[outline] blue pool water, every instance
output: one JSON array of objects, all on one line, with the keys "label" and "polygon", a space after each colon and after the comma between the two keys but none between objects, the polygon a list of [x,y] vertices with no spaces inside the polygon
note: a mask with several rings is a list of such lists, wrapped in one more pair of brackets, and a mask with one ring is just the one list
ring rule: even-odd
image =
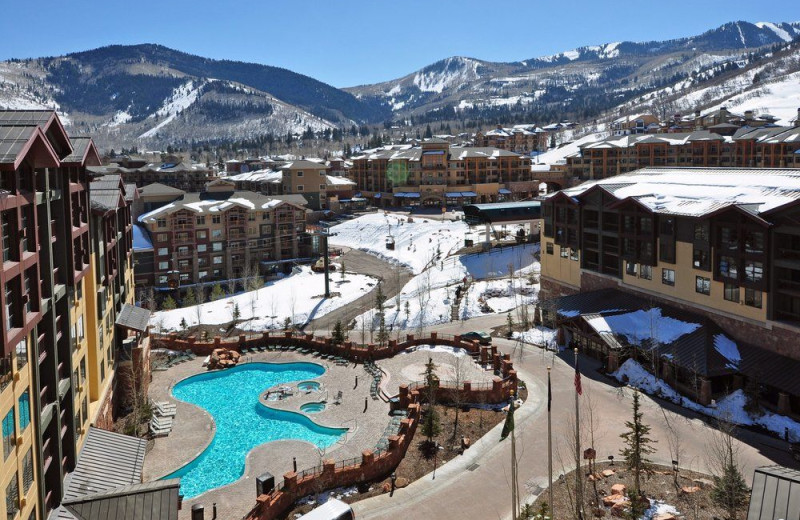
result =
[{"label": "blue pool water", "polygon": [[295,382],[318,377],[326,371],[322,366],[312,363],[249,363],[226,370],[206,373],[190,377],[176,384],[172,392],[175,398],[199,406],[210,413],[216,423],[216,433],[210,445],[196,458],[188,464],[164,478],[181,478],[181,492],[185,498],[191,498],[211,489],[232,483],[240,478],[244,471],[246,455],[255,447],[266,442],[285,439],[304,440],[322,448],[332,445],[347,430],[320,426],[301,414],[271,409],[259,403],[259,395],[266,389],[274,385]]},{"label": "blue pool water", "polygon": [[307,403],[300,406],[300,410],[306,413],[318,413],[324,410],[326,406],[325,403],[319,402],[313,402],[311,403]]}]

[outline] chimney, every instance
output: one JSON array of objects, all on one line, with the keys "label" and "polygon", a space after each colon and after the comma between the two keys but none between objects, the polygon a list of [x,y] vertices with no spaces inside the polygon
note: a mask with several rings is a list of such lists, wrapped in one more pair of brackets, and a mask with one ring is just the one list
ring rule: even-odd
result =
[{"label": "chimney", "polygon": [[747,121],[748,122],[753,120],[753,112],[752,110],[748,110],[744,112],[745,121]]},{"label": "chimney", "polygon": [[727,108],[724,106],[719,109],[719,119],[718,123],[726,123],[728,120],[728,113]]}]

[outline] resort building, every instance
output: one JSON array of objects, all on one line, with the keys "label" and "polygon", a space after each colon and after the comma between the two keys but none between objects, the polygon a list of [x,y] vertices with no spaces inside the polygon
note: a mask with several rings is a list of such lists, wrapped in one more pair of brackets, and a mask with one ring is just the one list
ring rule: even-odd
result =
[{"label": "resort building", "polygon": [[[800,360],[800,350],[796,346],[800,325],[800,233],[795,223],[800,216],[800,170],[701,168],[645,168],[634,172],[587,183],[547,196],[542,207],[544,226],[541,239],[542,300],[605,289],[612,289],[637,296],[655,306],[668,306],[710,321],[741,347],[750,345],[792,360]],[[597,314],[603,309],[623,309],[613,298],[605,297],[600,306],[582,308],[585,312]],[[601,350],[602,340],[592,344]],[[793,403],[800,412],[800,400]]]},{"label": "resort building", "polygon": [[[99,154],[89,138],[69,138],[55,111],[28,110],[0,112],[0,226],[2,230],[3,262],[0,275],[3,328],[3,349],[0,361],[0,415],[2,419],[3,453],[0,483],[5,499],[0,504],[4,518],[45,519],[61,502],[92,424],[108,425],[108,416],[114,412],[113,389],[93,388],[93,380],[111,381],[115,366],[106,364],[106,375],[101,379],[98,358],[105,356],[116,338],[112,320],[106,351],[102,351],[91,325],[99,310],[95,305],[96,282],[95,260],[104,256],[97,248],[92,210],[95,202],[90,193],[88,168],[100,165]],[[116,265],[115,277],[130,278],[130,260]]]},{"label": "resort building", "polygon": [[212,169],[200,164],[192,164],[181,162],[175,157],[167,157],[166,162],[141,164],[142,162],[126,163],[129,167],[118,164],[92,168],[91,173],[108,174],[120,174],[126,183],[132,183],[139,187],[154,183],[159,183],[185,191],[201,191],[207,183],[218,178],[216,172]]},{"label": "resort building", "polygon": [[460,205],[479,202],[497,202],[522,199],[538,194],[538,183],[532,180],[531,162],[529,157],[496,148],[456,147],[443,140],[432,139],[422,143],[420,147],[394,146],[375,150],[353,159],[351,176],[362,195],[376,205],[384,207],[418,205],[431,206]]},{"label": "resort building", "polygon": [[499,125],[494,129],[484,132],[477,132],[474,139],[475,146],[480,147],[489,147],[496,148],[522,154],[529,154],[532,152],[545,152],[549,146],[550,132],[544,130],[533,125],[516,125],[511,128],[505,128]]},{"label": "resort building", "polygon": [[[583,145],[577,154],[567,157],[567,174],[579,180],[600,179],[629,172],[644,167],[742,167],[765,168],[800,168],[800,118],[797,118],[793,127],[780,127],[769,124],[753,126],[754,120],[745,120],[748,124],[744,126],[737,126],[731,123],[720,123],[701,129],[667,133],[647,134],[634,133],[613,136],[603,140]],[[719,120],[719,115],[712,114],[702,117],[712,123]]]},{"label": "resort building", "polygon": [[137,268],[136,275],[137,285],[150,283],[158,288],[174,288],[194,284],[238,279],[249,272],[283,264],[288,265],[309,255],[311,237],[306,234],[306,207],[296,202],[297,196],[269,196],[249,191],[235,191],[235,184],[226,180],[218,180],[208,184],[202,193],[186,193],[182,198],[142,215],[138,219],[145,229],[137,231],[145,249],[152,248],[152,275]]}]

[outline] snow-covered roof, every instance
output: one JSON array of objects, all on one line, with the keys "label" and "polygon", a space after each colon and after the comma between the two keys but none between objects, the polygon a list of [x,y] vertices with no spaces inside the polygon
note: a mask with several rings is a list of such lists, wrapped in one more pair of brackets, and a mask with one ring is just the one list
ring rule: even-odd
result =
[{"label": "snow-covered roof", "polygon": [[791,203],[800,199],[800,169],[691,168],[644,168],[630,173],[584,183],[557,193],[575,198],[594,187],[599,186],[618,199],[632,198],[655,213],[700,217],[729,206],[738,206],[755,216]]},{"label": "snow-covered roof", "polygon": [[235,182],[243,181],[267,183],[280,183],[282,180],[283,172],[269,169],[262,170],[259,170],[232,175],[225,178],[227,180]]},{"label": "snow-covered roof", "polygon": [[234,207],[240,207],[249,210],[264,210],[273,208],[283,204],[290,204],[295,206],[299,209],[305,209],[300,206],[284,198],[292,196],[268,196],[250,191],[236,191],[226,198],[216,198],[206,193],[187,193],[184,198],[153,210],[140,216],[137,221],[145,224],[152,223],[161,218],[181,210],[186,210],[199,214],[220,213]]},{"label": "snow-covered roof", "polygon": [[341,186],[355,186],[356,182],[344,177],[340,177],[336,176],[326,175],[326,182],[328,185]]}]

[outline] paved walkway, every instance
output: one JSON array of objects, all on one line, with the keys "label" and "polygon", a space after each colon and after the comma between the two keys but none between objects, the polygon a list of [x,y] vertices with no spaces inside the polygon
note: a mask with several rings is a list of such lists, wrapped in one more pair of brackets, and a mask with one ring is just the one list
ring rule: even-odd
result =
[{"label": "paved walkway", "polygon": [[[438,469],[434,480],[432,473],[396,492],[392,498],[387,494],[358,502],[353,505],[359,519],[391,519],[411,515],[416,518],[477,520],[510,518],[510,442],[499,442],[501,424],[458,458]],[[521,481],[524,495],[531,499],[547,484],[546,367],[552,364],[553,406],[552,418],[554,446],[562,455],[554,454],[554,476],[570,470],[569,441],[572,435],[570,425],[574,417],[574,371],[569,362],[530,346],[522,349],[512,341],[494,339],[502,352],[511,353],[520,377],[529,387],[529,397],[515,417]],[[583,374],[582,421],[585,427],[589,407],[593,408],[597,422],[594,445],[601,459],[613,454],[619,459],[620,435],[631,413],[631,390],[617,386],[596,372],[599,364],[582,356],[580,369]],[[665,414],[670,418],[682,441],[681,467],[708,472],[707,448],[713,429],[700,416],[666,403],[658,403],[644,395],[642,399],[644,419],[652,428],[651,436],[659,440],[652,460],[669,465],[672,458],[668,448]],[[748,481],[755,467],[771,463],[792,464],[784,443],[770,437],[740,429],[738,436],[742,442],[740,457]],[[467,326],[472,329],[482,326],[488,329],[493,320],[469,320]],[[457,323],[434,328],[449,333],[459,332]],[[581,445],[589,447],[588,435],[585,431]],[[497,326],[503,319],[494,316]]]},{"label": "paved walkway", "polygon": [[[369,384],[368,375],[361,365],[338,366],[313,356],[290,352],[267,352],[248,355],[251,362],[261,361],[278,362],[308,361],[326,365],[327,371],[317,379],[322,385],[321,392],[298,392],[294,383],[295,395],[282,401],[271,401],[268,405],[297,412],[303,403],[327,400],[325,411],[310,415],[314,421],[326,426],[349,428],[348,433],[322,455],[316,447],[308,443],[296,440],[271,442],[260,446],[251,451],[247,457],[243,477],[232,484],[205,493],[193,499],[185,500],[179,518],[190,519],[191,505],[202,502],[208,512],[216,501],[219,519],[237,519],[242,517],[254,506],[256,496],[255,477],[267,471],[274,475],[279,482],[286,472],[292,470],[292,457],[296,457],[299,470],[320,464],[321,457],[339,460],[360,456],[363,450],[375,446],[389,423],[388,404],[369,397]],[[214,425],[210,415],[196,406],[174,399],[171,394],[171,387],[183,378],[206,371],[201,362],[201,357],[163,371],[154,372],[150,388],[150,399],[177,403],[177,412],[172,433],[167,437],[157,439],[145,458],[144,480],[148,481],[162,477],[178,469],[195,458],[214,438]],[[335,395],[340,389],[344,395],[340,405],[333,404]],[[359,376],[359,385],[355,388],[355,376]],[[363,412],[366,398],[368,411]]]}]

